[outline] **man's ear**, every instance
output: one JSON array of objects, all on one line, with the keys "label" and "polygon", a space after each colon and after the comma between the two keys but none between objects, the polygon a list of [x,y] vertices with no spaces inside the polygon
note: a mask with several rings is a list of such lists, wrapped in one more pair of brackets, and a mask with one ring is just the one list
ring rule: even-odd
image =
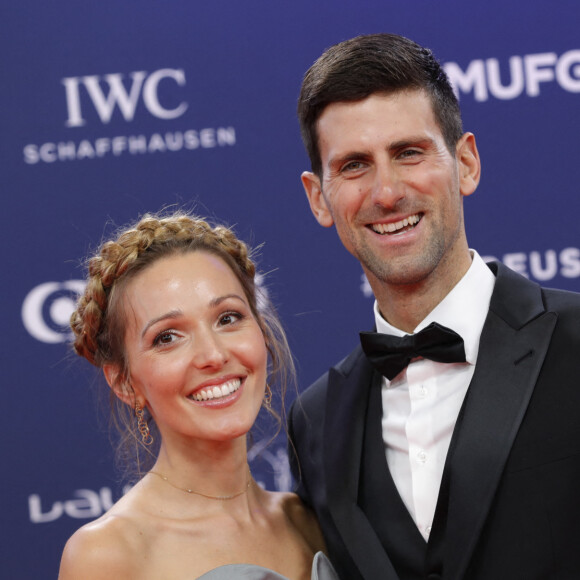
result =
[{"label": "man's ear", "polygon": [[480,159],[476,144],[475,137],[472,133],[465,133],[458,142],[456,148],[456,158],[458,163],[460,186],[460,192],[462,196],[467,196],[472,194],[476,189],[480,181],[481,167]]},{"label": "man's ear", "polygon": [[302,183],[308,199],[310,206],[312,212],[319,224],[325,227],[331,227],[334,223],[334,221],[323,194],[320,180],[318,176],[311,172],[304,171],[301,176]]},{"label": "man's ear", "polygon": [[126,380],[118,366],[110,364],[108,365],[104,365],[103,372],[108,384],[115,394],[119,399],[133,408],[135,404],[136,394],[133,389]]}]

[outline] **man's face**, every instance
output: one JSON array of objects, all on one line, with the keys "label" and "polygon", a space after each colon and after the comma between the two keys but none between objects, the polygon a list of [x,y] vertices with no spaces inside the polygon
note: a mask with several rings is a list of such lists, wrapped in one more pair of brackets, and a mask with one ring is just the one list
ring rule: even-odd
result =
[{"label": "man's face", "polygon": [[321,225],[328,227],[335,225],[342,243],[361,263],[372,286],[418,284],[434,274],[448,281],[450,276],[459,279],[467,268],[468,255],[463,222],[462,196],[471,194],[478,185],[480,165],[473,135],[465,134],[457,144],[455,157],[450,153],[434,116],[430,100],[423,91],[406,91],[393,94],[373,94],[361,101],[333,103],[324,110],[317,125],[322,165],[322,181],[310,172],[303,173],[302,179],[313,213]]}]

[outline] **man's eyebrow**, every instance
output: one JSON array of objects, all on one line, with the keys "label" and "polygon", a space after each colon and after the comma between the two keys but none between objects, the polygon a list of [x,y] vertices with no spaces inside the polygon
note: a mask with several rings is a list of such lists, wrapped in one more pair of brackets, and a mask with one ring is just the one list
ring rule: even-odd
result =
[{"label": "man's eyebrow", "polygon": [[425,135],[419,135],[415,136],[412,136],[390,143],[388,147],[388,151],[395,151],[403,149],[407,147],[419,146],[428,147],[432,146],[436,143],[434,139]]},{"label": "man's eyebrow", "polygon": [[362,160],[368,159],[372,155],[367,151],[351,151],[343,155],[339,155],[329,160],[328,166],[331,168],[335,168],[351,161]]}]

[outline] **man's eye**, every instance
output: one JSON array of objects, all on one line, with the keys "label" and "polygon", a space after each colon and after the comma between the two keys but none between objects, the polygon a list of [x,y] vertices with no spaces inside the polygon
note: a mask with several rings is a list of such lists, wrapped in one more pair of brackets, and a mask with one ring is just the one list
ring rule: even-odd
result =
[{"label": "man's eye", "polygon": [[342,169],[343,172],[356,171],[362,168],[363,167],[363,163],[359,161],[351,161],[343,166]]},{"label": "man's eye", "polygon": [[420,154],[421,153],[417,150],[411,149],[404,151],[400,153],[399,158],[404,159],[406,159],[414,157]]}]

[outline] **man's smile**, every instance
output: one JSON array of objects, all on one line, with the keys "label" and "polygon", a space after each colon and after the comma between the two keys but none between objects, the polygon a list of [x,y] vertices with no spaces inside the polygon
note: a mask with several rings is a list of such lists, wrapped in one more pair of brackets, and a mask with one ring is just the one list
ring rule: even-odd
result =
[{"label": "man's smile", "polygon": [[369,226],[374,232],[382,235],[386,234],[390,235],[395,234],[395,235],[403,233],[412,229],[418,224],[422,217],[422,214],[414,214],[402,220],[385,224],[372,224]]}]

